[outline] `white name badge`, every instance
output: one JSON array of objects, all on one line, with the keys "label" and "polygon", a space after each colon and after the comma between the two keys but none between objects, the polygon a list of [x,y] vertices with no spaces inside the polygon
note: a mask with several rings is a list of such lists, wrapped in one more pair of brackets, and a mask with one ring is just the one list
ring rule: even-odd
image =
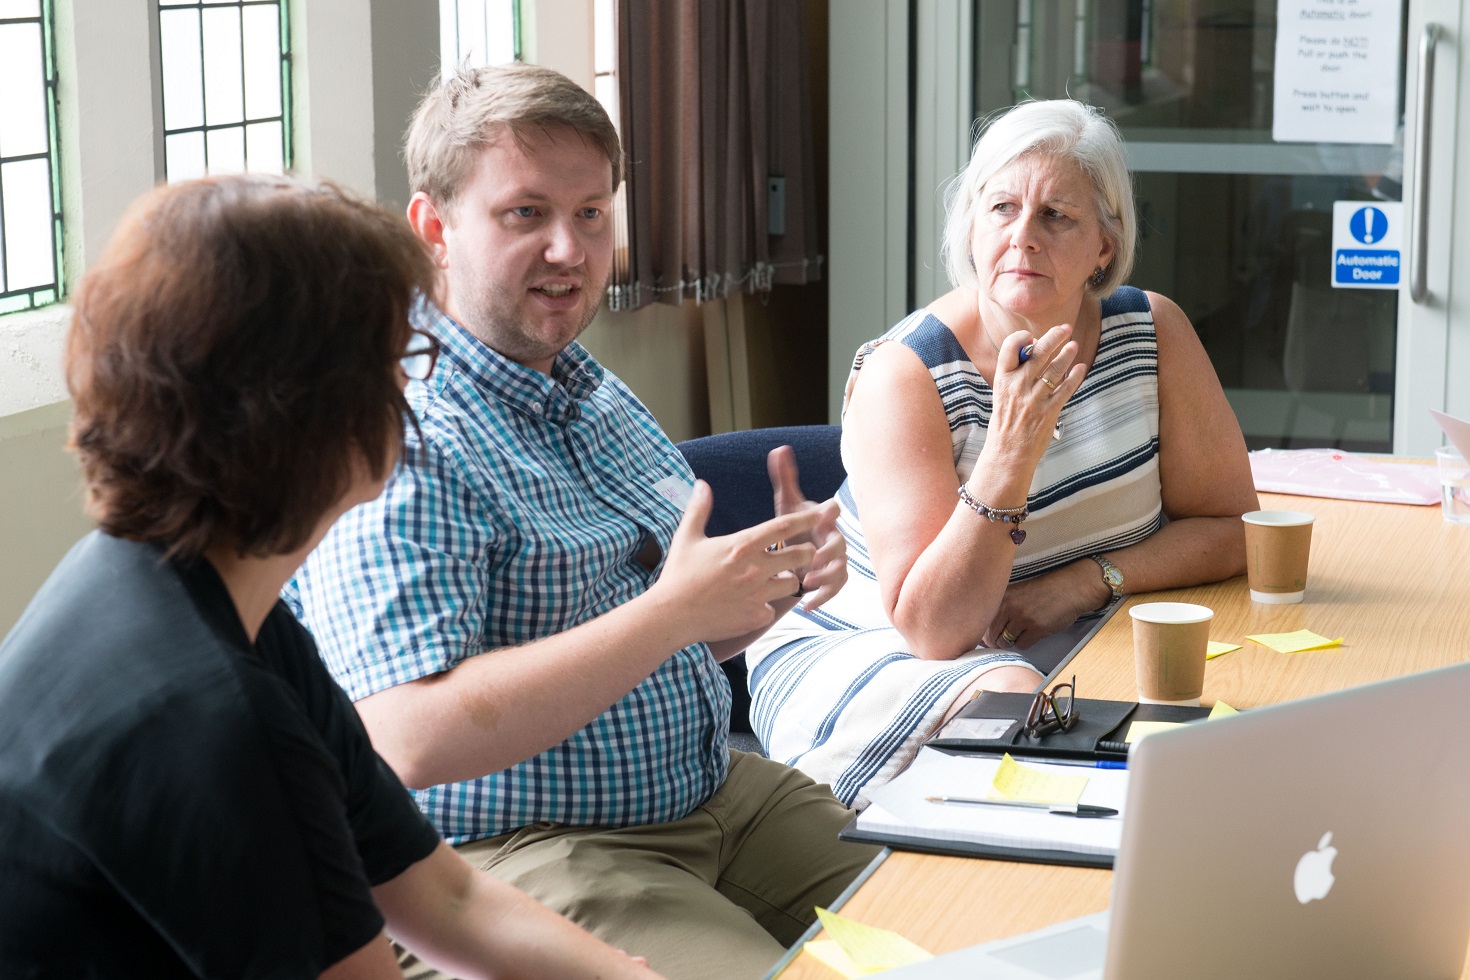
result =
[{"label": "white name badge", "polygon": [[693,485],[677,476],[669,476],[655,483],[653,488],[655,492],[669,501],[681,511],[685,509],[692,495]]},{"label": "white name badge", "polygon": [[1014,719],[955,718],[946,725],[942,733],[943,738],[964,738],[980,740],[994,740],[1002,738],[1016,723]]}]

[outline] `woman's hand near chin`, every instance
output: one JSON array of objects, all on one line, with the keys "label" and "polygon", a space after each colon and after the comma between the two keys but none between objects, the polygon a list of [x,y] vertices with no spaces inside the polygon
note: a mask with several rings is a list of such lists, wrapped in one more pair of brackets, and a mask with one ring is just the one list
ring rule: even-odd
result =
[{"label": "woman's hand near chin", "polygon": [[[1072,325],[1062,324],[1052,328],[1035,341],[1024,331],[1010,334],[999,347],[993,384],[994,406],[981,459],[986,466],[1011,464],[1025,467],[1028,486],[1031,473],[1050,443],[1063,407],[1080,386],[1085,376],[1087,366],[1076,362],[1079,346],[1072,338]],[[1020,353],[1029,345],[1032,351],[1024,362],[1020,361]],[[981,470],[981,462],[977,461],[976,472]]]}]

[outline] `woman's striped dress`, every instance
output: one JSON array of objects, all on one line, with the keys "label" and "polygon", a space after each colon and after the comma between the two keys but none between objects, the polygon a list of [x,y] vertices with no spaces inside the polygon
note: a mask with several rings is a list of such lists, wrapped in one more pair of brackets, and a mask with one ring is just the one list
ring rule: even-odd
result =
[{"label": "woman's striped dress", "polygon": [[[908,654],[904,639],[887,620],[849,483],[839,490],[839,527],[847,540],[849,581],[839,595],[812,614],[793,610],[747,651],[754,727],[769,755],[828,783],[843,802],[864,806],[866,789],[882,785],[908,764],[958,695],[978,673],[1006,663],[1027,663],[1019,653],[979,648],[952,661],[922,661]],[[1016,552],[1011,581],[1031,578],[1090,555],[1122,548],[1146,538],[1163,524],[1158,463],[1157,343],[1150,309],[1144,292],[1125,286],[1102,302],[1102,330],[1097,354],[1082,385],[1061,411],[1062,436],[1045,451],[1028,492],[1027,536]],[[967,480],[983,446],[992,409],[992,391],[948,328],[922,308],[857,352],[853,377],[869,351],[880,343],[897,341],[913,349],[931,371],[948,416],[957,479]]]}]

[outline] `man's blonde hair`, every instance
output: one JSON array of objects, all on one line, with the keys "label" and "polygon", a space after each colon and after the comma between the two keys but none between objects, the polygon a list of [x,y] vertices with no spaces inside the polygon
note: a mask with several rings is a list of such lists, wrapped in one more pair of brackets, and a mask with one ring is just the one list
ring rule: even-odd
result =
[{"label": "man's blonde hair", "polygon": [[439,208],[451,210],[481,151],[507,132],[523,146],[537,134],[555,126],[566,126],[606,154],[611,166],[614,191],[623,177],[622,152],[617,130],[599,102],[567,77],[551,69],[522,63],[476,68],[461,67],[454,76],[437,84],[422,100],[412,119],[404,144],[411,192],[425,192]]}]

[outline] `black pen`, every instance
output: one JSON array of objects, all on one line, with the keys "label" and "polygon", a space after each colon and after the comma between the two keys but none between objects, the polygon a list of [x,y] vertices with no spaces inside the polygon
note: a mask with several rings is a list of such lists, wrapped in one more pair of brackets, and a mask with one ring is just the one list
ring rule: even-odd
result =
[{"label": "black pen", "polygon": [[994,798],[978,798],[947,796],[926,796],[925,800],[932,803],[1014,807],[1044,810],[1052,814],[1085,818],[1092,818],[1114,816],[1120,812],[1115,809],[1093,805]]}]

